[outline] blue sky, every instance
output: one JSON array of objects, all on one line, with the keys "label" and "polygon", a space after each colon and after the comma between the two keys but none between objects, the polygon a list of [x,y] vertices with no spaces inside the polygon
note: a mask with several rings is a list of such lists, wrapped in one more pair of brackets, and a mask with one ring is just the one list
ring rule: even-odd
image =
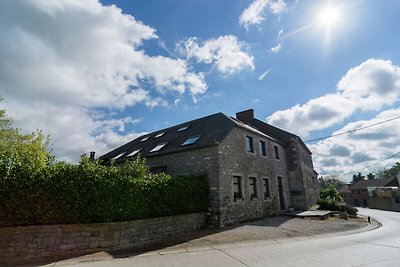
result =
[{"label": "blue sky", "polygon": [[[233,116],[238,112],[253,107],[257,118],[297,134],[306,140],[354,129],[399,116],[400,82],[399,58],[400,22],[396,19],[400,11],[400,2],[395,0],[376,1],[372,0],[346,1],[229,0],[143,1],[86,0],[52,1],[1,1],[0,9],[0,92],[4,99],[1,104],[18,127],[27,132],[39,129],[51,135],[54,151],[58,159],[75,162],[81,154],[94,150],[100,155],[144,133],[218,112]],[[379,161],[400,151],[399,138],[399,119],[355,133],[311,143],[316,171],[323,175],[348,173]],[[393,158],[362,171],[367,173],[392,164],[399,158]]]}]

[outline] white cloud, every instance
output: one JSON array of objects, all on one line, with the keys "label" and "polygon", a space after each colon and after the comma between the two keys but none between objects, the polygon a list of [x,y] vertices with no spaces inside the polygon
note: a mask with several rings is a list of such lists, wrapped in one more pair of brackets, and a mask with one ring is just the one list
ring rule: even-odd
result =
[{"label": "white cloud", "polygon": [[400,98],[400,69],[389,60],[369,59],[358,66],[349,70],[341,79],[338,84],[336,92],[309,101],[305,104],[301,105],[297,105],[289,109],[278,111],[267,118],[269,123],[296,133],[306,138],[311,131],[325,129],[341,122],[357,111],[381,110],[384,106],[390,106],[397,102]]},{"label": "white cloud", "polygon": [[243,51],[246,47],[245,43],[238,41],[237,36],[227,35],[215,39],[211,39],[204,42],[200,42],[195,38],[190,38],[180,43],[178,47],[178,51],[189,59],[194,57],[199,62],[210,64],[213,64],[218,70],[220,72],[224,74],[232,74],[246,69],[254,69],[253,57],[245,52]]},{"label": "white cloud", "polygon": [[[349,134],[339,136],[321,141],[308,147],[313,151],[314,165],[321,175],[334,174],[343,174],[361,169],[369,165],[374,164],[400,151],[400,144],[398,141],[398,134],[400,131],[400,123],[397,121],[391,121],[386,123]],[[372,119],[353,122],[334,132],[333,134],[349,131],[384,121],[388,119],[400,116],[400,108],[395,108],[381,112]],[[367,173],[376,171],[386,166],[390,166],[399,160],[399,156],[373,166],[361,172]],[[354,173],[350,173],[344,177],[349,181]]]},{"label": "white cloud", "polygon": [[[92,111],[104,108],[118,111],[141,102],[152,108],[157,105],[166,106],[166,101],[153,95],[171,93],[177,94],[188,93],[194,95],[204,93],[207,89],[203,74],[193,72],[184,60],[146,54],[142,46],[145,41],[158,38],[155,29],[137,20],[132,16],[124,14],[115,6],[104,6],[96,0],[16,1],[0,1],[0,32],[2,33],[0,45],[0,90],[7,104],[8,111],[13,118],[17,126],[29,131],[39,128],[51,134],[55,150],[61,159],[76,160],[80,154],[92,150],[103,151],[110,148],[110,143],[101,142],[118,137],[123,142],[124,137],[116,133],[116,128],[121,129],[131,120],[122,119],[117,124],[114,118],[100,118]],[[154,90],[141,88],[142,82],[149,83]],[[112,123],[116,123],[115,127],[111,127]]]},{"label": "white cloud", "polygon": [[281,44],[276,45],[278,46],[272,47],[270,50],[272,51],[270,52],[277,53],[281,50],[282,47]]},{"label": "white cloud", "polygon": [[240,24],[247,28],[251,25],[256,24],[254,25],[258,25],[265,19],[264,16],[265,10],[269,8],[269,9],[273,14],[278,15],[286,11],[287,6],[284,0],[279,0],[275,1],[269,0],[255,0],[244,10],[239,19]]}]

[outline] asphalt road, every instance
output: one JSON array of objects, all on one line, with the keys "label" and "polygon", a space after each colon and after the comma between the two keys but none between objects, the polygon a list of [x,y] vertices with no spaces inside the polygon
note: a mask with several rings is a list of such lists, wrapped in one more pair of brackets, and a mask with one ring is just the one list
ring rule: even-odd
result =
[{"label": "asphalt road", "polygon": [[231,267],[240,266],[400,266],[400,213],[366,209],[360,208],[360,215],[369,216],[381,222],[382,227],[370,231],[353,234],[344,234],[337,233],[318,236],[279,240],[257,241],[242,243],[221,245],[204,248],[198,247],[190,250],[178,251],[151,252],[126,258],[75,263],[74,266],[172,266],[227,266]]}]

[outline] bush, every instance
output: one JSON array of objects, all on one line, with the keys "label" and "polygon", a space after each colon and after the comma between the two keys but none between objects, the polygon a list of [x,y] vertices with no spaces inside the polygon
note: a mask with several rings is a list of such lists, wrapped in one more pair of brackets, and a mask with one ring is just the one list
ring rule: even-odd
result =
[{"label": "bush", "polygon": [[321,198],[317,200],[317,204],[321,207],[318,208],[321,210],[327,210],[336,211],[340,210],[340,208],[338,204],[337,205],[337,201],[330,197],[325,197],[327,198],[321,199]]},{"label": "bush", "polygon": [[50,164],[38,170],[31,171],[22,164],[11,169],[7,174],[3,173],[0,178],[0,226],[44,224],[105,222],[130,220],[195,212],[206,211],[208,206],[208,185],[205,175],[185,177],[175,177],[165,174],[150,174],[140,158],[121,167],[113,166],[103,166],[84,157],[78,165],[74,165],[63,163]]},{"label": "bush", "polygon": [[344,205],[345,211],[346,213],[352,216],[357,216],[358,212],[358,209],[350,205],[346,205],[345,207]]}]

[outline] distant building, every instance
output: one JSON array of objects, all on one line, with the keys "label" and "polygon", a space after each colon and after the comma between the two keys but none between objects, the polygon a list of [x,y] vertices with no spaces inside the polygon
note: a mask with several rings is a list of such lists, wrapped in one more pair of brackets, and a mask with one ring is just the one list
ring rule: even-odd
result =
[{"label": "distant building", "polygon": [[211,115],[141,136],[130,142],[107,153],[100,157],[104,164],[109,164],[113,159],[117,164],[134,158],[139,154],[147,159],[150,170],[154,172],[165,172],[175,175],[183,175],[201,173],[207,173],[210,189],[209,205],[210,213],[209,221],[216,226],[221,226],[274,214],[289,208],[304,210],[315,204],[316,200],[319,195],[319,187],[316,173],[313,168],[311,153],[300,137],[272,126],[253,117],[254,110],[247,110],[236,114],[236,118],[229,117],[221,113]]},{"label": "distant building", "polygon": [[369,198],[368,190],[369,188],[382,187],[399,187],[399,182],[396,176],[393,177],[380,179],[365,180],[361,180],[356,183],[352,185],[342,187],[339,191],[344,200],[349,204],[355,206],[364,207],[368,207],[368,196]]}]

